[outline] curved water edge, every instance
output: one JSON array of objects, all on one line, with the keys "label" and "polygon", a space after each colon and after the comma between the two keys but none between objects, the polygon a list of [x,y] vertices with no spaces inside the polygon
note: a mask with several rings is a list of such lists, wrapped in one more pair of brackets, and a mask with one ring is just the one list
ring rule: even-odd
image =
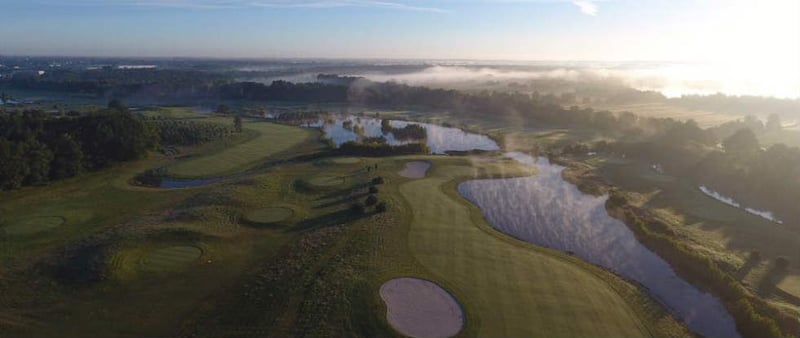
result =
[{"label": "curved water edge", "polygon": [[576,186],[564,180],[561,175],[564,167],[552,164],[545,158],[536,159],[521,153],[510,153],[506,155],[522,163],[537,167],[539,174],[530,177],[503,179],[473,180],[462,183],[458,186],[459,193],[479,207],[490,224],[495,228],[510,235],[534,244],[573,253],[584,260],[604,267],[626,278],[636,281],[648,289],[649,293],[669,308],[686,323],[691,330],[708,337],[740,337],[733,319],[719,300],[710,294],[703,292],[678,276],[667,262],[641,244],[627,226],[607,213],[605,206],[607,196],[598,197],[581,193]]},{"label": "curved water edge", "polygon": [[[403,128],[409,125],[418,125],[426,128],[426,137],[425,142],[432,154],[444,154],[450,151],[460,152],[477,150],[490,151],[500,150],[499,144],[487,136],[480,134],[468,132],[458,128],[440,126],[435,124],[395,120],[390,120],[390,125],[394,128]],[[352,116],[345,116],[327,120],[321,119],[302,124],[303,127],[321,129],[325,138],[330,139],[337,147],[344,143],[352,141],[359,141],[367,137],[384,137],[389,145],[399,145],[411,143],[418,143],[423,140],[402,140],[395,138],[391,132],[384,133],[381,127],[381,119],[368,117]]]}]

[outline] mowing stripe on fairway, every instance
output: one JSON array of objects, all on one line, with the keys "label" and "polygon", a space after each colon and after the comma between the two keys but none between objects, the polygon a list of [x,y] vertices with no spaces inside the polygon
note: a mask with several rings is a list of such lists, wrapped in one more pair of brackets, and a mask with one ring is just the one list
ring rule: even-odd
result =
[{"label": "mowing stripe on fairway", "polygon": [[202,251],[200,248],[192,246],[174,246],[156,250],[147,255],[143,262],[144,268],[151,271],[168,271],[185,266],[197,260],[202,255]]},{"label": "mowing stripe on fairway", "polygon": [[283,221],[292,217],[294,213],[292,209],[287,208],[283,207],[271,207],[267,208],[255,210],[247,214],[245,217],[246,220],[254,223],[265,224],[269,224],[278,222]]},{"label": "mowing stripe on fairway", "polygon": [[226,149],[216,154],[187,159],[168,167],[168,172],[173,175],[184,177],[207,177],[225,174],[244,168],[253,163],[300,144],[309,134],[309,130],[302,128],[263,122],[245,122],[245,129],[259,131],[258,137],[244,143]]},{"label": "mowing stripe on fairway", "polygon": [[[443,186],[452,178],[433,177],[402,184],[399,191],[412,207],[413,218],[409,234],[409,246],[413,255],[437,277],[455,287],[460,297],[473,308],[468,314],[480,316],[479,336],[495,337],[641,337],[650,335],[645,326],[620,296],[603,280],[574,264],[524,246],[516,245],[487,233],[475,224],[465,200],[456,201],[443,191]],[[438,170],[441,174],[456,170]]]}]

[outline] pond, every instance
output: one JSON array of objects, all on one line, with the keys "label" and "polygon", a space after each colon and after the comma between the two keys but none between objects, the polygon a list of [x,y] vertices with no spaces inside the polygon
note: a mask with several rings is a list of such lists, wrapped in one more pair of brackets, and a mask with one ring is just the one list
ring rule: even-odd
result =
[{"label": "pond", "polygon": [[522,153],[509,153],[508,156],[524,164],[537,167],[539,174],[530,177],[506,179],[475,180],[462,183],[458,188],[460,194],[481,208],[489,223],[500,231],[534,244],[572,253],[589,262],[602,266],[642,285],[657,299],[668,307],[694,331],[708,337],[739,337],[734,321],[720,301],[711,295],[701,291],[677,275],[667,262],[641,244],[627,226],[607,213],[605,206],[607,196],[598,197],[582,193],[572,184],[562,179],[561,174],[564,167],[551,164],[544,158],[535,159]]},{"label": "pond", "polygon": [[[493,140],[487,136],[474,133],[466,132],[458,128],[446,127],[433,124],[395,120],[391,120],[390,125],[394,128],[403,128],[409,125],[418,125],[426,128],[426,143],[432,154],[443,154],[449,151],[466,151],[477,150],[494,151],[500,149],[499,145]],[[390,132],[384,133],[381,127],[381,119],[355,116],[347,116],[345,117],[337,117],[330,120],[318,120],[306,123],[301,126],[312,128],[320,128],[328,139],[332,140],[337,147],[346,142],[353,141],[359,141],[366,137],[384,137],[390,145],[399,145],[420,142],[416,140],[399,140]]]}]

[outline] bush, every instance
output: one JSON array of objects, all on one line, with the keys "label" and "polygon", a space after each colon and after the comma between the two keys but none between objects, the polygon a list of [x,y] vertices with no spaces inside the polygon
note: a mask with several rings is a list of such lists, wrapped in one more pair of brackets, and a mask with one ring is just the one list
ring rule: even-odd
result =
[{"label": "bush", "polygon": [[378,188],[374,186],[370,186],[369,189],[369,193],[372,194],[377,194],[379,192]]},{"label": "bush", "polygon": [[385,202],[379,202],[375,207],[375,209],[376,211],[381,213],[386,211],[387,210],[387,206]]},{"label": "bush", "polygon": [[374,195],[370,195],[370,196],[366,198],[365,202],[366,206],[370,206],[374,205],[379,202],[378,201],[377,197]]},{"label": "bush", "polygon": [[781,256],[776,258],[775,259],[774,263],[775,267],[774,267],[776,271],[784,271],[788,268],[789,264],[789,262],[788,258]]},{"label": "bush", "polygon": [[384,181],[383,177],[379,176],[374,178],[373,178],[371,182],[374,185],[379,185],[384,183]]}]

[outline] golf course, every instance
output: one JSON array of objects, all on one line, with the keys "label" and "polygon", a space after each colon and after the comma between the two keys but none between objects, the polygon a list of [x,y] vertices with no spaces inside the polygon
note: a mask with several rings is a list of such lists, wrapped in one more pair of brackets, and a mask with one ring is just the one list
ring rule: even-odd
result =
[{"label": "golf course", "polygon": [[[540,247],[502,233],[487,223],[480,209],[459,194],[456,186],[468,180],[539,176],[537,169],[503,156],[500,152],[458,156],[416,155],[373,157],[340,156],[324,147],[316,130],[250,118],[243,120],[243,134],[204,145],[182,148],[189,156],[156,155],[43,187],[26,188],[0,196],[2,247],[0,277],[4,306],[0,313],[0,336],[119,336],[261,336],[330,335],[334,336],[627,337],[682,337],[690,334],[686,326],[644,287],[567,252]],[[166,167],[165,176],[180,178],[217,178],[195,187],[174,189],[134,184],[133,178],[148,168]],[[226,124],[229,120],[211,116],[202,119]],[[433,325],[430,318],[439,318],[446,326]],[[296,153],[312,155],[292,160]],[[36,317],[22,309],[35,309]],[[795,282],[787,277],[781,286]]]}]

